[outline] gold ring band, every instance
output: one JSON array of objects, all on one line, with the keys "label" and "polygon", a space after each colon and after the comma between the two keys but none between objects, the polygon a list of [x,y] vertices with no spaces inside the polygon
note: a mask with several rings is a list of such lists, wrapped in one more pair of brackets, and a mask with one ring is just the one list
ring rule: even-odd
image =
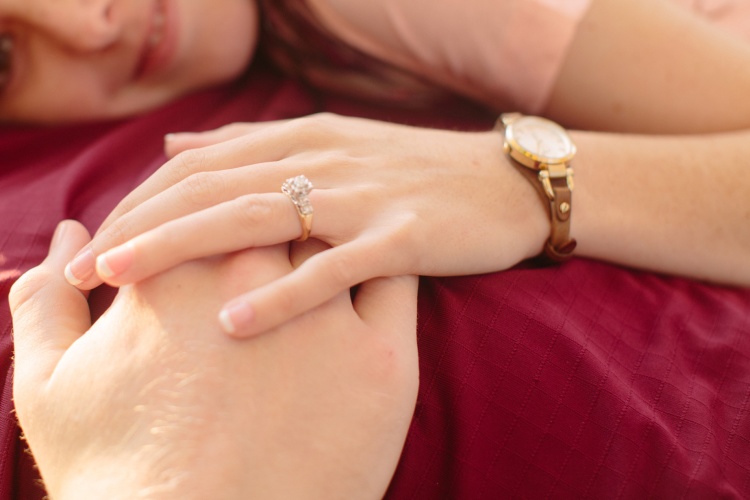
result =
[{"label": "gold ring band", "polygon": [[305,241],[309,237],[312,227],[312,222],[313,214],[303,214],[298,211],[298,214],[302,231],[301,236],[294,241]]}]

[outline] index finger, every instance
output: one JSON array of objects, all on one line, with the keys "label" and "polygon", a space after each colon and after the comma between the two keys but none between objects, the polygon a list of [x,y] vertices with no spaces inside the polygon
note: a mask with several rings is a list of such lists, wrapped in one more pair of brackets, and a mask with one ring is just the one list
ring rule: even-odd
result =
[{"label": "index finger", "polygon": [[187,150],[205,147],[223,142],[276,125],[288,122],[290,120],[282,120],[278,121],[257,122],[239,123],[234,123],[220,127],[216,129],[202,132],[185,132],[169,134],[165,137],[165,152],[169,158],[171,158],[182,152]]},{"label": "index finger", "polygon": [[273,162],[288,156],[292,153],[293,143],[284,132],[274,127],[260,129],[253,133],[245,134],[227,141],[200,148],[183,151],[168,161],[145,181],[122,200],[108,216],[97,231],[97,235],[110,226],[112,222],[161,192],[199,172],[212,172],[261,163]]},{"label": "index finger", "polygon": [[278,121],[262,127],[248,127],[253,131],[227,141],[201,148],[184,151],[169,161],[140,186],[122,200],[104,222],[96,234],[105,229],[116,219],[162,191],[196,173],[224,170],[261,163],[269,163],[287,158],[297,153],[318,150],[338,134],[346,133],[352,128],[353,119],[344,119],[326,113],[322,113],[287,121]]}]

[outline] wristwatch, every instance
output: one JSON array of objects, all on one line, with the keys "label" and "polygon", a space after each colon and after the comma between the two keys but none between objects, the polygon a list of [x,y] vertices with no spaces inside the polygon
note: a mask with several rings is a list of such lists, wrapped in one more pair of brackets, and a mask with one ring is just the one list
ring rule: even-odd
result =
[{"label": "wristwatch", "polygon": [[504,151],[521,173],[529,179],[540,194],[549,211],[551,226],[550,236],[544,247],[544,255],[556,263],[570,259],[577,242],[570,237],[570,220],[572,207],[573,173],[571,162],[576,153],[576,147],[565,129],[556,123],[541,117],[523,115],[519,113],[505,113],[498,118],[496,128],[504,132]]}]

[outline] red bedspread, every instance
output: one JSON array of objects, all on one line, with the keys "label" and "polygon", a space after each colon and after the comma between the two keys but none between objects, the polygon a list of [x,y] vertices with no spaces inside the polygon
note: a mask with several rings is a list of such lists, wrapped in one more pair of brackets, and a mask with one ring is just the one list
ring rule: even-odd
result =
[{"label": "red bedspread", "polygon": [[[525,264],[502,274],[421,281],[419,309],[420,393],[414,420],[401,462],[388,494],[389,498],[646,498],[750,498],[750,290],[731,289],[630,270],[578,258],[559,267],[537,268]],[[11,407],[11,326],[7,302],[8,289],[19,274],[43,260],[55,223],[64,218],[80,219],[93,231],[119,199],[162,163],[161,136],[171,131],[209,129],[231,121],[267,120],[306,114],[321,108],[338,112],[457,128],[489,128],[492,118],[458,105],[419,115],[313,96],[266,70],[257,70],[244,85],[202,93],[131,121],[54,129],[5,128],[0,135],[0,373],[3,377],[0,401],[0,498],[41,499],[32,462],[24,452]],[[92,295],[95,310],[101,311],[113,293],[103,289]]]}]

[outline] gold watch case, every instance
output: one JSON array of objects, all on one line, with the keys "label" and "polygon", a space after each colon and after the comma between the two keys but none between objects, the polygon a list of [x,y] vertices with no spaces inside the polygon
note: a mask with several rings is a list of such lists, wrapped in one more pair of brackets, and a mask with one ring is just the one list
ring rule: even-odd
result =
[{"label": "gold watch case", "polygon": [[556,123],[541,117],[523,115],[519,113],[509,113],[501,116],[505,132],[503,148],[506,154],[520,164],[533,170],[539,171],[539,180],[542,184],[547,195],[552,201],[555,197],[549,179],[565,178],[570,189],[574,188],[573,177],[573,171],[569,164],[576,153],[576,147],[566,130]]},{"label": "gold watch case", "polygon": [[506,152],[519,162],[528,167],[537,170],[543,165],[568,163],[575,156],[576,148],[572,140],[565,129],[556,123],[544,118],[513,113],[503,115],[502,119],[505,126],[505,142]]}]

